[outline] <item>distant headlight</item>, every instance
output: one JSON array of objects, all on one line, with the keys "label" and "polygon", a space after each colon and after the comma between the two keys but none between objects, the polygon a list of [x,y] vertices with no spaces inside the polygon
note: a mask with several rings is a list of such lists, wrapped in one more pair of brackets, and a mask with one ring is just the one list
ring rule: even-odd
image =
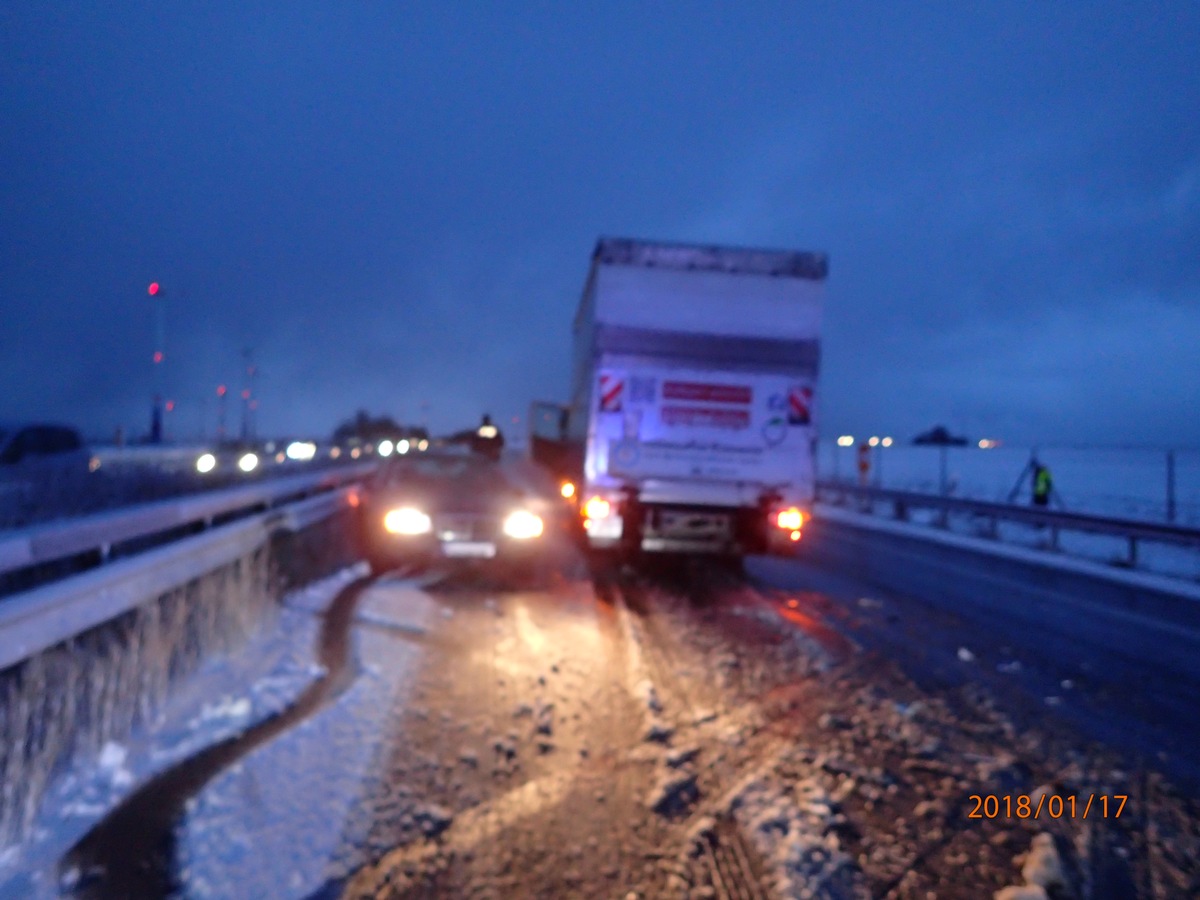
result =
[{"label": "distant headlight", "polygon": [[217,467],[217,459],[212,453],[203,453],[196,461],[195,466],[198,473],[205,474],[211,472]]},{"label": "distant headlight", "polygon": [[509,537],[516,539],[528,539],[535,538],[543,534],[544,528],[543,520],[539,516],[525,510],[518,510],[510,514],[503,523],[503,533]]},{"label": "distant headlight", "polygon": [[258,455],[252,452],[247,452],[240,457],[238,461],[238,467],[243,473],[248,473],[257,468],[259,461]]},{"label": "distant headlight", "polygon": [[391,510],[384,517],[384,528],[390,533],[396,534],[413,535],[425,534],[432,530],[432,523],[430,517],[421,511],[411,507],[405,507]]},{"label": "distant headlight", "polygon": [[387,457],[392,454],[394,448],[393,441],[385,439],[378,444],[378,451],[380,456]]},{"label": "distant headlight", "polygon": [[316,453],[317,448],[315,443],[307,441],[294,441],[288,445],[285,452],[288,459],[300,461],[305,461],[313,459]]}]

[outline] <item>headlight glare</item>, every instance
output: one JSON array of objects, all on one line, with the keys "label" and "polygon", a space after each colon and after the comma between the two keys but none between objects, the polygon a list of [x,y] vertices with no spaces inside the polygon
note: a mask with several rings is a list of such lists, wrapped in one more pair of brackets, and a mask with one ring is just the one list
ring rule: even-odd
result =
[{"label": "headlight glare", "polygon": [[412,507],[403,507],[388,511],[384,517],[383,523],[385,530],[392,534],[415,535],[424,534],[432,531],[432,522],[428,515]]},{"label": "headlight glare", "polygon": [[535,538],[543,534],[544,528],[543,520],[537,515],[526,510],[518,510],[511,513],[505,520],[503,524],[503,532],[509,537],[520,540]]}]

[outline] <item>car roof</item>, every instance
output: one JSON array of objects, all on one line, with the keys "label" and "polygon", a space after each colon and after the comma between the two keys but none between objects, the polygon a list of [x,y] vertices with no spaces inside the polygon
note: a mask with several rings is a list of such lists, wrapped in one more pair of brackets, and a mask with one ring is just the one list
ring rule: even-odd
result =
[{"label": "car roof", "polygon": [[82,434],[78,428],[65,423],[42,420],[0,420],[0,437],[6,438],[28,428],[50,428],[66,430],[79,437],[82,443]]},{"label": "car roof", "polygon": [[0,419],[0,430],[9,431],[15,431],[30,427],[38,427],[59,428],[79,432],[76,427],[65,423],[47,420],[8,420]]}]

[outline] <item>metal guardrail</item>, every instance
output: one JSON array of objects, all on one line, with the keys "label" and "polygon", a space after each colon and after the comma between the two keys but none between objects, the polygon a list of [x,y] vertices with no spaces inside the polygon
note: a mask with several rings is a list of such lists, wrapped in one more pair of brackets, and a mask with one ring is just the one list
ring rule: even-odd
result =
[{"label": "metal guardrail", "polygon": [[225,490],[219,490],[134,506],[18,530],[0,533],[0,575],[95,552],[101,561],[107,560],[114,548],[170,534],[204,530],[218,523],[254,513],[273,509],[281,505],[328,491],[361,479],[373,470],[375,463],[364,463],[302,475],[280,478]]},{"label": "metal guardrail", "polygon": [[298,531],[352,505],[353,487],[343,486],[208,531],[0,600],[0,671],[114,618],[149,600],[204,576],[251,553],[278,531]]},{"label": "metal guardrail", "polygon": [[986,534],[997,538],[999,522],[1006,521],[1047,529],[1052,549],[1058,549],[1061,532],[1072,532],[1105,535],[1128,541],[1128,565],[1136,565],[1138,542],[1146,542],[1200,548],[1200,529],[1165,523],[1156,523],[954,497],[849,484],[830,481],[817,481],[818,499],[836,506],[846,506],[851,501],[865,511],[874,513],[880,503],[890,508],[894,519],[904,521],[912,510],[922,509],[933,510],[938,514],[935,524],[946,528],[950,514],[966,514],[986,523]]}]

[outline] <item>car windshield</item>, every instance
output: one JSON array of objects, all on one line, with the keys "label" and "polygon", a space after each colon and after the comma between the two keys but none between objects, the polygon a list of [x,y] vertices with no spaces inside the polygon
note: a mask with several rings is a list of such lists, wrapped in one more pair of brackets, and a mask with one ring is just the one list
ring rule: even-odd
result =
[{"label": "car windshield", "polygon": [[379,473],[378,477],[380,485],[392,485],[418,479],[458,479],[479,471],[485,465],[483,461],[466,456],[442,455],[429,455],[396,460],[385,465]]}]

